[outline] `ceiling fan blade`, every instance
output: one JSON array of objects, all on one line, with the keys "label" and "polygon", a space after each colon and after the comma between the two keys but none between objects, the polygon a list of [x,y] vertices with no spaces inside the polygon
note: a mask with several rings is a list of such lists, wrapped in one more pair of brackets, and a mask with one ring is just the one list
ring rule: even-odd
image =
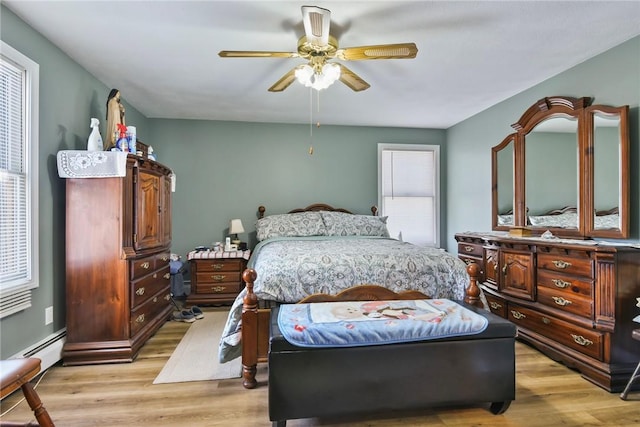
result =
[{"label": "ceiling fan blade", "polygon": [[339,80],[342,82],[353,90],[357,92],[365,90],[371,86],[369,84],[356,74],[343,65],[339,64],[341,72]]},{"label": "ceiling fan blade", "polygon": [[300,55],[296,52],[285,52],[263,51],[220,51],[219,54],[220,57],[231,58],[235,57],[242,58],[256,57],[257,58],[271,57],[282,58],[296,58]]},{"label": "ceiling fan blade", "polygon": [[307,43],[316,46],[323,47],[328,45],[329,41],[329,34],[331,13],[328,9],[312,6],[302,6],[303,22]]},{"label": "ceiling fan blade", "polygon": [[410,59],[416,57],[418,50],[415,43],[402,43],[398,44],[377,45],[354,47],[339,49],[336,54],[336,58],[343,60],[357,60],[380,59]]},{"label": "ceiling fan blade", "polygon": [[291,70],[287,73],[268,89],[268,91],[273,92],[281,92],[291,85],[296,79],[295,72],[298,67]]}]

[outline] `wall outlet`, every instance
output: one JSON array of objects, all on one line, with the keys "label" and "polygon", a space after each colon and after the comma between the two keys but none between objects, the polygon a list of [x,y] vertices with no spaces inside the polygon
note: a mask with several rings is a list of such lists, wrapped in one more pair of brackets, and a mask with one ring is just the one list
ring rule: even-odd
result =
[{"label": "wall outlet", "polygon": [[45,325],[49,325],[49,324],[53,323],[53,306],[50,306],[45,309]]}]

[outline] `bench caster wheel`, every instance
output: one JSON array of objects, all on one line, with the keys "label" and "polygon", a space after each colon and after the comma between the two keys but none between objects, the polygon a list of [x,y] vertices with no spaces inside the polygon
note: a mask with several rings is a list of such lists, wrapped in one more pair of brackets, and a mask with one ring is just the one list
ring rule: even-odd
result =
[{"label": "bench caster wheel", "polygon": [[492,402],[489,409],[492,414],[497,415],[504,413],[509,407],[511,403],[511,401],[504,401],[502,402]]}]

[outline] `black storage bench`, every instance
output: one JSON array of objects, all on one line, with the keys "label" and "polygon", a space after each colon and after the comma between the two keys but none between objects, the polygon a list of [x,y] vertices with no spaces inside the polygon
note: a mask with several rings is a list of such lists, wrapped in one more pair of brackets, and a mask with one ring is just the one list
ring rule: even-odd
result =
[{"label": "black storage bench", "polygon": [[291,419],[391,412],[422,409],[438,406],[452,406],[490,403],[489,410],[495,414],[504,413],[515,398],[515,342],[516,328],[514,324],[485,310],[460,302],[465,307],[489,319],[488,327],[479,334],[414,342],[356,347],[310,348],[298,347],[286,341],[278,327],[278,309],[272,309],[270,346],[268,360],[269,416],[274,426],[286,426],[286,419]]}]

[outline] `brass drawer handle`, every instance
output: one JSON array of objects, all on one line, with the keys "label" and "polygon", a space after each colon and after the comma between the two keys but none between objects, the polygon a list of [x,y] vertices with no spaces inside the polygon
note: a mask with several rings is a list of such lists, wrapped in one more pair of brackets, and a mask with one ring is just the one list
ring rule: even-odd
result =
[{"label": "brass drawer handle", "polygon": [[216,281],[223,281],[226,277],[226,275],[212,275],[211,278]]},{"label": "brass drawer handle", "polygon": [[169,257],[167,255],[163,255],[161,259],[161,260],[165,262],[169,260]]},{"label": "brass drawer handle", "polygon": [[152,301],[153,303],[157,303],[158,300],[157,297],[154,297]]},{"label": "brass drawer handle", "polygon": [[148,262],[144,262],[140,265],[141,267],[141,268],[145,269],[149,269],[150,265],[150,263]]},{"label": "brass drawer handle", "polygon": [[504,274],[506,277],[508,267],[509,266],[505,264],[502,269],[503,276]]},{"label": "brass drawer handle", "polygon": [[474,247],[472,246],[465,246],[464,249],[466,252],[472,252],[474,251]]},{"label": "brass drawer handle", "polygon": [[211,287],[211,290],[216,293],[220,293],[224,291],[225,289],[225,287],[221,286],[213,286],[215,287]]},{"label": "brass drawer handle", "polygon": [[571,336],[576,343],[583,346],[591,345],[595,344],[590,340],[580,335],[571,334]]},{"label": "brass drawer handle", "polygon": [[464,261],[466,265],[468,265],[472,263],[472,260],[471,260],[467,258],[463,259],[463,261]]},{"label": "brass drawer handle", "polygon": [[502,305],[496,302],[492,302],[494,301],[490,302],[490,307],[495,310],[502,308]]},{"label": "brass drawer handle", "polygon": [[543,318],[541,319],[543,323],[547,325],[551,323],[551,320],[545,317],[541,317]]},{"label": "brass drawer handle", "polygon": [[571,266],[571,263],[561,260],[554,260],[552,261],[555,266],[560,269],[565,269]]},{"label": "brass drawer handle", "polygon": [[140,296],[144,295],[145,291],[145,288],[143,287],[139,287],[141,288],[136,289],[135,293],[139,296]]},{"label": "brass drawer handle", "polygon": [[215,270],[222,270],[220,269],[224,268],[224,264],[212,264],[212,268]]},{"label": "brass drawer handle", "polygon": [[164,295],[166,296],[162,298],[165,300],[168,301],[171,299],[171,295],[170,294],[166,294],[168,295]]},{"label": "brass drawer handle", "polygon": [[572,284],[571,283],[560,279],[552,279],[552,281],[556,287],[560,288],[564,288],[563,289],[568,287]]},{"label": "brass drawer handle", "polygon": [[511,310],[511,314],[512,314],[514,318],[519,320],[525,318],[527,316],[520,312],[515,310]]},{"label": "brass drawer handle", "polygon": [[562,306],[566,306],[572,304],[572,301],[559,297],[554,296],[553,299],[556,304]]},{"label": "brass drawer handle", "polygon": [[163,275],[163,278],[166,279],[170,279],[170,273],[165,273],[167,274]]},{"label": "brass drawer handle", "polygon": [[145,316],[146,315],[142,314],[140,315],[136,318],[136,322],[139,323],[144,323],[145,319]]},{"label": "brass drawer handle", "polygon": [[152,277],[155,279],[156,277],[157,279],[157,273],[154,273]]}]

